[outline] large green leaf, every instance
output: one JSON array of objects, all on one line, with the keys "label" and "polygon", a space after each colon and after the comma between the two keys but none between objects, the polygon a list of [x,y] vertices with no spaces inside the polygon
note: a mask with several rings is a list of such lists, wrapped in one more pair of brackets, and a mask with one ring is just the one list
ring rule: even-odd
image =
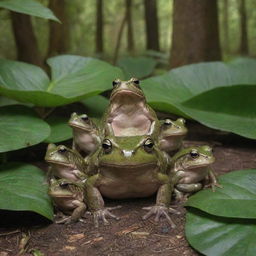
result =
[{"label": "large green leaf", "polygon": [[21,163],[9,163],[0,165],[0,209],[10,210],[15,211],[32,211],[37,213],[51,220],[53,219],[53,210],[52,206],[51,201],[47,193],[48,188],[43,171],[36,167],[32,165]]},{"label": "large green leaf", "polygon": [[[226,131],[230,131],[249,138],[256,138],[256,133],[252,128],[255,124],[255,112],[254,108],[255,104],[252,99],[255,91],[256,79],[256,61],[250,59],[227,64],[221,62],[203,63],[190,65],[172,70],[164,75],[150,78],[143,81],[143,88],[149,103],[155,108],[162,111],[166,111],[185,116],[189,116],[202,123],[208,126]],[[248,101],[243,100],[249,95]]]},{"label": "large green leaf", "polygon": [[96,117],[100,118],[106,110],[108,106],[109,102],[110,101],[106,98],[100,95],[96,95],[96,96],[91,97],[82,101],[81,101],[85,106],[87,108],[86,115],[87,113],[89,117]]},{"label": "large green leaf", "polygon": [[[186,225],[185,229],[186,237],[192,247],[193,247],[200,252],[208,256],[234,256],[238,255],[249,256],[254,256],[256,251],[256,220],[246,219],[238,219],[218,217],[202,212],[196,209],[190,209],[186,216]],[[237,207],[241,207],[238,204]]]},{"label": "large green leaf", "polygon": [[53,14],[51,10],[43,6],[43,5],[36,1],[32,0],[1,0],[0,3],[0,7],[13,11],[20,13],[26,14],[52,20],[59,21],[57,17]]},{"label": "large green leaf", "polygon": [[118,61],[117,65],[123,69],[125,74],[125,79],[130,79],[131,77],[135,77],[140,79],[148,76],[151,74],[156,66],[157,63],[155,59],[147,57],[124,57]]},{"label": "large green leaf", "polygon": [[231,87],[221,87],[202,93],[186,101],[179,105],[179,108],[188,115],[194,119],[199,121],[209,127],[232,132],[248,138],[256,139],[256,101],[253,95],[256,95],[256,86],[250,85],[235,85]]},{"label": "large green leaf", "polygon": [[8,106],[0,108],[0,152],[4,152],[18,149],[27,147],[41,142],[49,136],[50,132],[50,128],[48,124],[36,116],[35,112],[28,107],[16,105],[18,106]]},{"label": "large green leaf", "polygon": [[90,58],[68,55],[64,55],[51,58],[47,61],[51,68],[52,78],[51,82],[44,71],[38,67],[33,65],[15,61],[0,59],[0,93],[8,97],[24,102],[32,103],[38,106],[46,106],[48,107],[64,105],[70,103],[98,94],[106,90],[111,88],[111,82],[116,77],[122,78],[123,74],[121,70],[105,62]]},{"label": "large green leaf", "polygon": [[45,142],[50,143],[55,143],[64,141],[72,138],[72,130],[68,125],[68,118],[58,116],[54,116],[54,115],[46,119],[46,122],[50,125],[51,129],[51,132],[48,138],[45,139]]},{"label": "large green leaf", "polygon": [[219,181],[223,188],[217,188],[215,192],[212,192],[211,189],[203,190],[190,197],[186,204],[186,206],[194,207],[211,214],[224,217],[243,218],[256,218],[256,169],[254,170],[244,170],[231,172],[227,174],[223,175],[219,177]]}]

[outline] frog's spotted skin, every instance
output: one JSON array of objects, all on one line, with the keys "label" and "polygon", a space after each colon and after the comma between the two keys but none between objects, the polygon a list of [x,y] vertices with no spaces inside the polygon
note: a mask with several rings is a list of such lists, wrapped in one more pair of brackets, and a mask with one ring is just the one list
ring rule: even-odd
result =
[{"label": "frog's spotted skin", "polygon": [[80,181],[86,178],[87,165],[85,161],[79,153],[63,145],[56,146],[55,144],[49,144],[47,150],[45,158],[45,161],[49,163],[50,164],[49,175],[50,176],[54,176],[60,178],[64,178],[74,182],[79,181]]},{"label": "frog's spotted skin", "polygon": [[51,179],[49,188],[48,193],[49,195],[52,199],[56,207],[64,213],[71,216],[69,216],[64,218],[60,220],[56,221],[56,223],[67,223],[65,224],[76,222],[84,215],[86,208],[86,206],[84,202],[84,188],[82,184],[83,183],[79,183],[71,182],[65,179]]},{"label": "frog's spotted skin", "polygon": [[68,123],[71,127],[73,131],[73,144],[72,148],[78,151],[81,155],[85,156],[90,154],[91,153],[95,152],[100,143],[100,139],[99,130],[91,119],[85,114],[78,115],[78,114],[74,112],[71,116],[71,117]]},{"label": "frog's spotted skin", "polygon": [[184,194],[198,191],[203,187],[203,183],[207,180],[209,180],[210,184],[214,190],[214,186],[220,186],[217,182],[216,178],[210,166],[215,160],[212,151],[212,147],[206,146],[192,147],[186,148],[181,150],[173,156],[171,163],[171,171],[177,178],[179,180],[175,186],[175,190],[174,191],[178,200],[183,200]]},{"label": "frog's spotted skin", "polygon": [[131,78],[130,80],[126,81],[122,81],[118,79],[113,82],[113,88],[110,99],[110,103],[108,108],[102,120],[102,127],[108,131],[104,134],[108,135],[111,134],[118,137],[127,136],[154,135],[152,134],[158,133],[160,124],[155,113],[153,109],[151,109],[147,103],[143,92],[139,85],[139,80],[135,78]]},{"label": "frog's spotted skin", "polygon": [[179,118],[175,121],[174,121],[170,119],[161,120],[160,123],[161,125],[159,137],[159,148],[164,151],[170,154],[178,150],[182,147],[182,142],[188,131],[185,125],[185,119],[181,118]]},{"label": "frog's spotted skin", "polygon": [[156,220],[159,220],[160,216],[164,216],[172,226],[175,226],[168,214],[171,210],[173,212],[176,210],[169,208],[173,186],[170,178],[167,172],[168,168],[168,156],[160,151],[150,136],[144,136],[136,136],[122,137],[108,136],[103,140],[102,147],[97,150],[90,158],[90,173],[96,173],[88,178],[85,185],[87,198],[86,201],[90,210],[94,213],[96,227],[101,219],[106,224],[107,222],[106,217],[118,218],[108,210],[104,208],[104,202],[102,196],[114,199],[129,198],[146,197],[152,195],[157,192],[157,196],[156,205],[145,209],[150,211],[143,218],[147,218],[152,215],[156,215]]}]

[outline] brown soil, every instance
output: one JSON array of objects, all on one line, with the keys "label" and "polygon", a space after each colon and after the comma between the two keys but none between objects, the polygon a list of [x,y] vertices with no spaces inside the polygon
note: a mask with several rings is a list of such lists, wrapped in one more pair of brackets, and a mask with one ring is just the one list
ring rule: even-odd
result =
[{"label": "brown soil", "polygon": [[[115,256],[148,255],[188,255],[186,256],[198,255],[198,253],[191,248],[184,237],[184,230],[186,209],[181,205],[174,205],[175,208],[181,212],[181,215],[173,215],[172,217],[178,228],[172,230],[165,219],[156,224],[153,219],[142,221],[141,216],[145,213],[141,207],[153,205],[155,198],[149,198],[118,201],[110,200],[105,201],[107,206],[111,206],[122,205],[122,208],[114,211],[114,213],[121,217],[121,221],[110,220],[110,225],[94,228],[92,216],[88,215],[86,219],[86,223],[78,223],[71,225],[44,224],[36,218],[29,223],[23,230],[29,230],[31,237],[28,244],[28,251],[23,255],[31,255],[32,251],[38,250],[45,255],[49,256],[90,255],[108,255]],[[190,145],[207,144],[214,145],[216,161],[213,166],[218,175],[234,170],[247,169],[256,167],[256,158],[255,141],[247,140],[237,136],[215,131],[194,123],[190,124],[190,134],[185,144]],[[16,226],[11,228],[6,221],[7,228],[0,230],[0,256],[5,256],[18,255],[18,248],[21,237],[21,228]],[[41,227],[31,226],[33,222]]]}]

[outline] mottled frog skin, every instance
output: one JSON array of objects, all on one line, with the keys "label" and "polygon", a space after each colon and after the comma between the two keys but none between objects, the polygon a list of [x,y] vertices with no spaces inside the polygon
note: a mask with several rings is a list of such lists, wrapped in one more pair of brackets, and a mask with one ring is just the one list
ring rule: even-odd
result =
[{"label": "mottled frog skin", "polygon": [[73,131],[73,144],[72,149],[78,151],[81,155],[86,156],[96,151],[101,141],[100,138],[99,130],[93,121],[85,114],[78,115],[78,114],[74,112],[71,116],[71,117],[68,123],[71,127]]},{"label": "mottled frog skin", "polygon": [[76,151],[69,148],[63,145],[56,146],[55,144],[49,144],[47,150],[45,158],[45,161],[49,163],[50,165],[49,172],[48,176],[50,177],[53,176],[59,178],[64,178],[74,182],[79,181],[81,181],[86,178],[87,165],[85,161],[81,155]]},{"label": "mottled frog skin", "polygon": [[49,188],[48,193],[50,197],[51,197],[53,201],[55,206],[64,213],[71,216],[64,217],[60,220],[56,221],[56,223],[63,223],[67,224],[77,222],[82,218],[85,213],[86,209],[86,205],[84,202],[84,188],[83,184],[79,183],[71,182],[65,179],[51,179]]},{"label": "mottled frog skin", "polygon": [[110,98],[110,103],[108,108],[102,119],[102,126],[105,131],[105,135],[111,134],[118,137],[129,136],[151,135],[154,139],[158,135],[160,124],[155,112],[146,102],[146,99],[142,90],[139,84],[140,84],[139,80],[135,78],[131,78],[130,80],[126,81],[122,81],[118,79],[113,82],[113,89]]},{"label": "mottled frog skin", "polygon": [[220,186],[217,182],[217,180],[213,171],[211,168],[211,164],[213,164],[215,160],[212,152],[212,148],[206,145],[202,146],[190,147],[183,149],[174,155],[171,162],[171,172],[176,176],[178,181],[175,187],[174,192],[176,196],[177,200],[181,200],[185,199],[185,195],[187,195],[190,193],[199,191],[205,183],[209,183],[208,185],[212,187],[213,191],[215,186]]},{"label": "mottled frog skin", "polygon": [[143,218],[145,219],[155,214],[155,220],[158,221],[161,216],[165,217],[173,228],[175,225],[168,214],[178,212],[170,207],[171,194],[173,189],[172,179],[168,172],[169,159],[168,155],[160,151],[151,137],[147,135],[141,136],[118,137],[108,136],[104,139],[101,147],[93,155],[90,160],[90,175],[85,184],[86,190],[86,201],[90,210],[93,212],[95,224],[98,227],[100,219],[107,225],[107,217],[118,219],[115,215],[111,213],[109,208],[105,208],[104,203],[103,196],[114,199],[128,198],[147,197],[157,193],[157,197],[155,206],[143,208],[149,211]]},{"label": "mottled frog skin", "polygon": [[181,148],[182,146],[182,142],[188,131],[185,125],[185,119],[181,118],[179,118],[175,121],[172,120],[167,118],[168,119],[162,120],[160,121],[161,125],[159,136],[159,148],[164,151],[171,155]]}]

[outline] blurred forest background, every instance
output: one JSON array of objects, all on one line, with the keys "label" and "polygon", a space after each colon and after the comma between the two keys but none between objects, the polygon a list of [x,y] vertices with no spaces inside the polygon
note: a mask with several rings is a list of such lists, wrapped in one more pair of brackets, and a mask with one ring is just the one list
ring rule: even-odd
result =
[{"label": "blurred forest background", "polygon": [[62,54],[72,54],[97,57],[115,63],[121,56],[139,56],[143,55],[159,57],[166,68],[179,66],[190,63],[215,60],[228,60],[239,55],[256,56],[256,0],[250,0],[138,0],[41,0],[40,2],[51,9],[60,20],[62,24],[21,14],[10,12],[1,8],[0,13],[1,22],[0,27],[0,58],[15,59],[39,65],[44,67],[44,60],[51,56]]}]

